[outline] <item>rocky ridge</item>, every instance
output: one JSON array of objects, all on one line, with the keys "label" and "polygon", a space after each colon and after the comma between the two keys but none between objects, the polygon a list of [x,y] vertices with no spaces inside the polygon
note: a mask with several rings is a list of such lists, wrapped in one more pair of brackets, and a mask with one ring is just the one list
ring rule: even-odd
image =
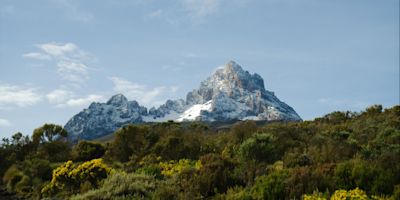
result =
[{"label": "rocky ridge", "polygon": [[126,97],[121,94],[114,95],[107,103],[93,103],[87,108],[76,115],[65,125],[65,129],[76,139],[92,139],[109,134],[126,124],[133,123],[156,122],[160,122],[171,120],[180,122],[185,121],[221,121],[244,120],[264,120],[271,121],[275,120],[290,121],[301,121],[301,119],[294,109],[277,98],[274,93],[265,89],[264,81],[260,75],[256,74],[251,74],[233,61],[230,61],[222,68],[217,69],[214,74],[209,77],[201,83],[199,88],[188,93],[185,100],[181,99],[177,100],[167,100],[166,103],[156,108],[152,108],[148,111],[136,101],[128,101]]}]

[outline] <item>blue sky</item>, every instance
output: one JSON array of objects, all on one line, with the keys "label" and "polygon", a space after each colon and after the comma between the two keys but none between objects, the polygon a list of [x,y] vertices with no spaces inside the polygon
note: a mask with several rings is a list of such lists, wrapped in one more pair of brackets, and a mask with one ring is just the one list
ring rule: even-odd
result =
[{"label": "blue sky", "polygon": [[112,0],[90,1],[64,0],[0,0],[0,137],[9,136],[18,131],[29,134],[36,128],[47,122],[63,125],[75,114],[94,101],[105,101],[115,93],[124,93],[130,100],[137,99],[141,105],[156,106],[168,99],[184,98],[187,92],[195,88],[218,67],[234,59],[246,70],[260,74],[264,79],[267,89],[275,92],[278,98],[292,106],[303,119],[312,119],[336,110],[346,110],[359,111],[372,104],[381,104],[387,107],[399,104],[399,0],[168,0]]}]

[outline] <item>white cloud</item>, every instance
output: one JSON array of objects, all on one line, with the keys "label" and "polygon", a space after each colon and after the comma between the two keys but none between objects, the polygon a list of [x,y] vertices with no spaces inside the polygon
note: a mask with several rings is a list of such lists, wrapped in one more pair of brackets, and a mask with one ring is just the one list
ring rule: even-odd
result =
[{"label": "white cloud", "polygon": [[87,107],[90,103],[94,102],[98,102],[106,100],[105,99],[103,96],[99,95],[92,94],[85,97],[81,98],[70,99],[64,104],[59,105],[61,106],[65,105],[63,106],[76,107]]},{"label": "white cloud", "polygon": [[81,49],[76,44],[72,43],[59,43],[51,42],[47,43],[35,45],[41,51],[28,53],[23,55],[23,57],[28,58],[40,60],[54,60],[56,63],[58,73],[62,78],[75,84],[79,84],[85,82],[89,77],[89,68],[86,63],[93,63],[96,59],[92,54]]},{"label": "white cloud", "polygon": [[35,88],[28,88],[19,86],[11,85],[0,85],[0,109],[7,109],[15,107],[13,106],[23,107],[30,106],[35,104],[41,101],[42,98],[40,94],[37,93],[37,89]]},{"label": "white cloud", "polygon": [[191,17],[196,18],[200,18],[205,17],[212,14],[216,13],[218,10],[222,1],[223,0],[181,0],[181,2],[186,10],[190,13]]},{"label": "white cloud", "polygon": [[73,92],[66,90],[61,89],[57,89],[52,91],[46,95],[47,100],[52,104],[60,104],[64,103],[70,99],[74,96]]},{"label": "white cloud", "polygon": [[60,44],[52,42],[53,43],[48,43],[40,44],[36,45],[36,46],[50,56],[52,56],[58,58],[64,58],[68,52],[69,53],[76,51],[78,48],[76,44],[70,43]]},{"label": "white cloud", "polygon": [[32,59],[43,60],[51,60],[51,56],[49,56],[49,55],[37,52],[33,52],[31,53],[27,53],[23,55],[23,57]]},{"label": "white cloud", "polygon": [[164,102],[159,99],[159,98],[166,95],[177,92],[179,88],[179,87],[175,86],[171,87],[162,86],[153,88],[148,88],[147,86],[131,82],[119,77],[110,77],[109,79],[113,82],[114,86],[114,91],[118,93],[121,93],[125,95],[130,99],[137,100],[142,104],[146,106],[156,106]]},{"label": "white cloud", "polygon": [[77,62],[63,61],[61,61],[57,63],[58,69],[59,70],[57,70],[60,76],[62,77],[66,80],[79,83],[79,82],[83,82],[89,78],[88,73],[88,68],[85,64]]},{"label": "white cloud", "polygon": [[70,107],[85,107],[89,105],[90,103],[94,102],[105,101],[105,98],[101,95],[94,94],[90,94],[85,97],[76,97],[77,95],[73,92],[68,90],[62,89],[57,89],[52,91],[46,95],[48,102],[55,105],[55,107],[61,108]]},{"label": "white cloud", "polygon": [[8,127],[12,126],[12,124],[9,120],[0,118],[0,127]]}]

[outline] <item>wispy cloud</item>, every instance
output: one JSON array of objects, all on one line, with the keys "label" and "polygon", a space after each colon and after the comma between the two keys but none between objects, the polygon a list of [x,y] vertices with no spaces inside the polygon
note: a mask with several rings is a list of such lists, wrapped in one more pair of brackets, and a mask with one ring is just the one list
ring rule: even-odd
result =
[{"label": "wispy cloud", "polygon": [[9,120],[1,118],[0,119],[0,127],[8,127],[12,126],[12,124]]},{"label": "wispy cloud", "polygon": [[87,63],[91,63],[97,59],[90,53],[79,48],[76,44],[72,43],[59,43],[51,42],[47,43],[35,45],[41,52],[32,52],[24,54],[23,57],[33,59],[44,61],[48,61],[53,60],[56,62],[57,70],[58,74],[64,79],[71,82],[76,83],[82,83],[88,79],[89,79],[89,76]]},{"label": "wispy cloud", "polygon": [[51,60],[51,56],[49,56],[49,55],[37,52],[33,52],[24,54],[23,53],[23,57],[28,58],[40,60]]},{"label": "wispy cloud", "polygon": [[79,6],[73,2],[69,0],[52,0],[55,2],[64,9],[66,14],[69,19],[80,22],[87,23],[91,22],[95,19],[93,13],[89,12],[90,11],[85,11],[79,8]]},{"label": "wispy cloud", "polygon": [[210,17],[219,13],[223,12],[223,8],[230,6],[237,8],[242,7],[252,0],[176,0],[168,6],[156,9],[148,13],[145,17],[150,18],[164,20],[170,24],[176,25],[183,23],[200,24],[206,21]]},{"label": "wispy cloud", "polygon": [[148,14],[148,17],[152,18],[156,18],[161,17],[164,15],[165,15],[165,11],[161,9],[156,9],[158,10],[153,11]]},{"label": "wispy cloud", "polygon": [[114,91],[118,93],[121,93],[125,95],[130,99],[138,100],[140,103],[146,106],[156,106],[162,103],[161,97],[168,94],[177,92],[179,88],[175,86],[171,87],[162,86],[158,87],[150,88],[148,86],[131,82],[119,77],[110,77],[109,79],[113,82],[114,86]]},{"label": "wispy cloud", "polygon": [[42,100],[42,96],[37,92],[37,88],[33,88],[14,85],[0,85],[0,110],[3,109],[10,109],[16,107],[24,107],[33,105],[41,101]]},{"label": "wispy cloud", "polygon": [[181,0],[182,5],[192,18],[196,19],[200,19],[204,17],[208,16],[217,12],[223,0]]},{"label": "wispy cloud", "polygon": [[72,107],[85,107],[89,105],[90,103],[94,102],[105,101],[105,99],[102,95],[92,94],[82,97],[77,97],[77,95],[73,92],[68,90],[62,89],[57,89],[52,91],[46,95],[48,102],[54,105],[59,108]]},{"label": "wispy cloud", "polygon": [[53,43],[48,43],[40,44],[36,45],[36,46],[50,56],[55,57],[60,59],[64,58],[69,54],[74,52],[79,49],[78,48],[76,44],[70,43],[60,44],[52,42]]},{"label": "wispy cloud", "polygon": [[56,89],[47,94],[46,97],[49,102],[49,103],[54,104],[62,104],[66,102],[74,96],[73,92],[67,90],[61,89]]},{"label": "wispy cloud", "polygon": [[[69,99],[64,105],[66,106],[73,107],[83,107],[87,106],[91,103],[94,102],[98,102],[105,101],[105,98],[101,95],[91,94],[85,97]],[[61,105],[62,107],[62,104]]]},{"label": "wispy cloud", "polygon": [[77,62],[65,61],[61,61],[57,63],[58,69],[58,73],[65,79],[72,82],[76,82],[78,83],[83,82],[88,79],[89,79],[88,71],[88,67],[85,64]]}]

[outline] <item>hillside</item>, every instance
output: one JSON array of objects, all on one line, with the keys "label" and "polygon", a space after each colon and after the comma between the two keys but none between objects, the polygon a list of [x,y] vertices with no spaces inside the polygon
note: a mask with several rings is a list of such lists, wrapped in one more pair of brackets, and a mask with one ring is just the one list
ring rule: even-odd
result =
[{"label": "hillside", "polygon": [[0,151],[0,173],[3,178],[1,184],[7,191],[7,195],[15,195],[20,198],[37,199],[47,197],[61,199],[197,199],[342,199],[343,195],[349,198],[357,195],[362,199],[399,199],[400,195],[400,106],[384,109],[377,104],[360,113],[336,111],[311,121],[297,122],[269,122],[264,124],[254,121],[240,121],[235,123],[221,124],[194,122],[179,123],[175,122],[153,123],[124,126],[111,135],[94,141],[82,141],[72,146],[66,138],[65,130],[61,126],[47,124],[35,130],[32,136],[25,136],[16,133],[12,138],[4,139]]}]

